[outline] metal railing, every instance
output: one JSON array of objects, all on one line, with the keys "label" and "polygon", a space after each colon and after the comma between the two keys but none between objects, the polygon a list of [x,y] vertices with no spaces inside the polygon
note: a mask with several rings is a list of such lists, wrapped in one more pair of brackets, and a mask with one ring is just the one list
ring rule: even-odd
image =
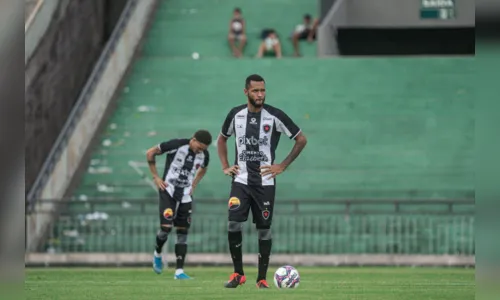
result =
[{"label": "metal railing", "polygon": [[25,18],[25,32],[28,30],[36,16],[43,4],[44,4],[45,0],[27,0],[25,4],[25,9],[29,11],[27,18]]},{"label": "metal railing", "polygon": [[[406,215],[418,213],[428,215],[475,215],[475,199],[434,200],[420,199],[416,200],[394,199],[364,199],[322,200],[300,200],[276,199],[275,207],[287,207],[287,213],[298,214],[303,213],[304,207],[308,213],[323,214],[343,214],[348,215],[352,214],[365,215],[390,214]],[[82,201],[70,198],[66,199],[39,199],[35,201],[41,205],[36,213],[56,213],[60,214],[89,213],[104,210],[110,214],[143,214],[151,212],[151,207],[155,208],[158,203],[158,198],[149,198],[139,199],[93,198]],[[222,208],[227,204],[227,199],[196,199],[193,206]],[[43,204],[54,204],[50,210],[44,210]]]},{"label": "metal railing", "polygon": [[[284,200],[275,206],[276,213],[273,219],[273,253],[280,254],[397,254],[436,255],[475,255],[474,234],[474,200],[424,200],[416,201],[394,200],[370,200],[335,200],[331,201],[303,200]],[[86,201],[58,201],[57,211],[35,211],[31,215],[51,213],[55,218],[47,232],[47,241],[39,250],[40,252],[61,253],[93,253],[97,252],[114,253],[150,253],[159,224],[157,199],[135,199],[114,200],[93,199]],[[227,249],[227,202],[222,200],[198,199],[194,207],[189,237],[190,251],[198,253],[225,253]],[[257,253],[257,235],[250,218],[244,228],[245,242],[243,246],[245,252]],[[36,206],[40,206],[52,200],[39,200]],[[170,243],[175,243],[175,238],[171,238]]]}]

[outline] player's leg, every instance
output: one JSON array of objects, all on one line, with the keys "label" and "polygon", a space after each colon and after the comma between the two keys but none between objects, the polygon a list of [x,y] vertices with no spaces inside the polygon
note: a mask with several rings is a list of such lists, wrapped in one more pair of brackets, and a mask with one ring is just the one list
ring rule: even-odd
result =
[{"label": "player's leg", "polygon": [[156,236],[156,242],[153,261],[153,269],[157,274],[161,274],[163,267],[162,255],[161,255],[164,244],[167,242],[168,236],[172,229],[175,205],[175,202],[170,196],[167,192],[160,191],[159,196],[159,207],[160,225],[160,229]]},{"label": "player's leg", "polygon": [[174,279],[191,279],[188,275],[184,273],[184,263],[188,248],[187,239],[191,221],[192,205],[191,201],[188,203],[181,203],[178,208],[174,220],[174,226],[176,227],[177,239],[175,246],[176,264],[176,269]]},{"label": "player's leg", "polygon": [[258,288],[268,288],[269,286],[266,280],[269,262],[272,246],[272,240],[271,227],[273,214],[275,191],[275,186],[265,186],[252,189],[252,203],[251,207],[254,221],[258,232],[259,254],[258,268],[257,285]]},{"label": "player's leg", "polygon": [[248,194],[248,186],[238,183],[233,183],[230,194],[230,198],[228,204],[228,242],[234,268],[234,272],[231,276],[228,282],[225,283],[225,287],[230,288],[235,288],[239,285],[245,283],[246,279],[244,275],[242,257],[242,229],[243,223],[247,220],[250,206]]}]

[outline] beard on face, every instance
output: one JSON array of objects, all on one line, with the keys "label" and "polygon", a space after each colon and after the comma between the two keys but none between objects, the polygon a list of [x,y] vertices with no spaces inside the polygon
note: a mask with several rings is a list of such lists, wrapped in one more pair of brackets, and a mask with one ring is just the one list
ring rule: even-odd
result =
[{"label": "beard on face", "polygon": [[261,104],[257,104],[256,101],[249,96],[248,95],[248,99],[252,106],[259,108],[263,106],[265,102],[265,98],[263,99]]}]

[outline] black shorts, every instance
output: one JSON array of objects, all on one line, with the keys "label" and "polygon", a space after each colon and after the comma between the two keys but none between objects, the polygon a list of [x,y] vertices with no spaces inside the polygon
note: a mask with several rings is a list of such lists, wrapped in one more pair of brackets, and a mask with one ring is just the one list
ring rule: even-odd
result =
[{"label": "black shorts", "polygon": [[255,223],[257,228],[267,228],[271,226],[272,222],[275,194],[275,186],[248,186],[234,181],[231,188],[230,197],[228,204],[228,213],[229,211],[228,220],[230,221],[243,222],[247,221],[250,208],[252,212],[253,223]]},{"label": "black shorts", "polygon": [[160,225],[172,225],[176,227],[184,227],[189,228],[191,221],[192,206],[192,202],[186,203],[182,203],[173,199],[168,193],[164,191],[159,191],[159,207]]},{"label": "black shorts", "polygon": [[[311,29],[306,29],[304,30],[299,34],[298,39],[301,40],[307,40],[311,31]],[[316,32],[312,34],[314,35],[312,36],[313,40],[316,40]]]}]

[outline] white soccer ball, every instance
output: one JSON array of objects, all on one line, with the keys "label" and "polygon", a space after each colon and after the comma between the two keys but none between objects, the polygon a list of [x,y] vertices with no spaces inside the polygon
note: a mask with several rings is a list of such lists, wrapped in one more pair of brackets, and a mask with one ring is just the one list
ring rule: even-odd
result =
[{"label": "white soccer ball", "polygon": [[292,266],[286,265],[288,266],[283,266],[277,269],[275,273],[274,274],[274,283],[276,287],[280,289],[287,288],[296,288],[299,286],[300,280],[300,276],[298,271]]},{"label": "white soccer ball", "polygon": [[198,60],[200,57],[199,53],[198,52],[194,52],[193,54],[192,52],[192,57],[194,60]]}]

